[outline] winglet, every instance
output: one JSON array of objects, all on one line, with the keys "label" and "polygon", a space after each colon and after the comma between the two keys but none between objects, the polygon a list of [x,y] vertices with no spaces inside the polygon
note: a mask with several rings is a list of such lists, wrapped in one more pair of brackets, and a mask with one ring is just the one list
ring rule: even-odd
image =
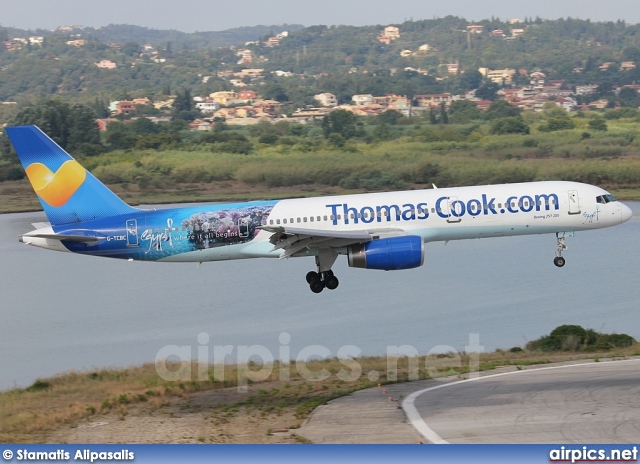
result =
[{"label": "winglet", "polygon": [[6,127],[5,130],[19,158],[49,220],[53,226],[86,221],[129,213],[138,211],[124,202],[82,166],[36,126],[26,126]]}]

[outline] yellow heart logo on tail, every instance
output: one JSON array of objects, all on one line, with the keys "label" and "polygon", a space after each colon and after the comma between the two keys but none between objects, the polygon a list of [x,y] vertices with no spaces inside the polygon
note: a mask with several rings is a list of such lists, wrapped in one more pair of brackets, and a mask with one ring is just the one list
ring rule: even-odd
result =
[{"label": "yellow heart logo on tail", "polygon": [[46,165],[39,163],[33,163],[26,168],[26,173],[36,193],[49,205],[55,207],[64,206],[67,202],[84,182],[86,178],[86,170],[79,163],[74,160],[67,160],[54,174]]}]

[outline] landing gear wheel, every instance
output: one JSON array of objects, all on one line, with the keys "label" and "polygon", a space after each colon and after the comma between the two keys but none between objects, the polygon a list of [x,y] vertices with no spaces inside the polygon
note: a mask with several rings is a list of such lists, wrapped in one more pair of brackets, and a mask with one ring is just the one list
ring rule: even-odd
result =
[{"label": "landing gear wheel", "polygon": [[334,263],[338,255],[337,251],[332,248],[320,248],[315,257],[317,272],[313,271],[307,273],[306,278],[312,292],[316,293],[320,293],[325,287],[332,290],[336,288],[339,284],[338,280],[331,271],[331,267]]},{"label": "landing gear wheel", "polygon": [[335,276],[331,275],[332,276],[327,277],[325,281],[325,285],[327,289],[332,290],[336,289],[337,288],[339,284],[339,280]]},{"label": "landing gear wheel", "polygon": [[566,262],[564,258],[562,257],[556,257],[555,259],[554,257],[554,262],[555,266],[559,267],[563,267],[564,266]]},{"label": "landing gear wheel", "polygon": [[310,288],[313,293],[320,293],[325,287],[325,283],[318,278],[319,279],[313,279],[310,283]]}]

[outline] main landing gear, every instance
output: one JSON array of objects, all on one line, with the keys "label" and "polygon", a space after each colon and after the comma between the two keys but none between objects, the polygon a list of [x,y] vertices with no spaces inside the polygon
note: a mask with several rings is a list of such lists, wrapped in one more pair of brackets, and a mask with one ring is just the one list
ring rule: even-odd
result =
[{"label": "main landing gear", "polygon": [[566,260],[562,256],[562,252],[567,250],[567,247],[565,243],[565,233],[561,236],[556,232],[557,244],[556,256],[554,259],[554,264],[558,267],[562,267],[566,264]]},{"label": "main landing gear", "polygon": [[339,281],[330,269],[329,271],[319,273],[314,271],[310,271],[306,276],[306,279],[310,286],[311,291],[315,293],[319,293],[325,288],[332,290],[336,289],[339,285]]},{"label": "main landing gear", "polygon": [[319,293],[325,288],[332,290],[336,289],[339,285],[339,281],[331,269],[332,266],[338,256],[336,251],[328,248],[326,249],[321,249],[316,257],[316,264],[319,271],[311,271],[307,273],[306,278],[312,292]]}]

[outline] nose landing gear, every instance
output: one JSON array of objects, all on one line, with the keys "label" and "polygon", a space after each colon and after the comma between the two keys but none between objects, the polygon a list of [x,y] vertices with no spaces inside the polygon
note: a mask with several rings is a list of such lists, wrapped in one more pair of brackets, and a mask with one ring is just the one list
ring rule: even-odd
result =
[{"label": "nose landing gear", "polygon": [[557,244],[556,256],[554,259],[554,264],[558,267],[562,267],[566,264],[566,260],[562,256],[562,252],[567,250],[568,248],[565,243],[565,236],[564,232],[561,237],[558,232],[557,234],[556,232]]}]

